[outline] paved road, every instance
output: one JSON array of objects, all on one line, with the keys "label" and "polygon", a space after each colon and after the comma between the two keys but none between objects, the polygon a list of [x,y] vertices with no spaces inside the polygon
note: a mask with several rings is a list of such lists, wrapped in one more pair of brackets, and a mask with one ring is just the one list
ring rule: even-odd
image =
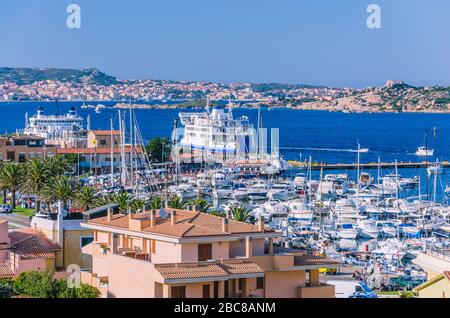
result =
[{"label": "paved road", "polygon": [[20,228],[30,227],[30,221],[28,217],[20,215],[14,214],[8,214],[0,213],[0,220],[4,220],[8,221],[8,222],[11,227]]}]

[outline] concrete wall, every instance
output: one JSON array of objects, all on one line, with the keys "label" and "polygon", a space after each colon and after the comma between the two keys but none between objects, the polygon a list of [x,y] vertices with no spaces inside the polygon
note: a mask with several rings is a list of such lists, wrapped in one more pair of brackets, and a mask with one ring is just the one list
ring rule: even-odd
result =
[{"label": "concrete wall", "polygon": [[161,263],[176,263],[181,262],[182,256],[182,246],[179,244],[172,243],[160,241],[155,241],[155,253],[152,253],[151,257],[152,263],[158,264]]},{"label": "concrete wall", "polygon": [[[4,221],[0,221],[0,244],[3,243],[10,244],[10,241],[8,231],[8,222]],[[8,257],[9,251],[7,250],[0,250],[0,263],[4,263]]]},{"label": "concrete wall", "polygon": [[82,268],[91,268],[92,264],[91,256],[86,255],[82,254],[81,249],[81,237],[93,237],[93,230],[73,231],[67,231],[67,229],[64,233],[64,268],[72,264],[76,264]]},{"label": "concrete wall", "polygon": [[450,281],[448,280],[445,277],[433,284],[426,287],[418,292],[419,298],[450,298]]},{"label": "concrete wall", "polygon": [[265,297],[270,298],[298,298],[298,287],[303,287],[306,285],[305,278],[305,271],[272,271],[266,273],[265,284]]},{"label": "concrete wall", "polygon": [[109,297],[128,298],[153,298],[155,295],[155,282],[159,275],[150,262],[138,260],[118,255],[115,255],[110,252],[106,255],[99,256],[99,251],[95,251],[97,246],[93,246],[93,267],[92,272],[99,277],[108,277],[108,285]]}]

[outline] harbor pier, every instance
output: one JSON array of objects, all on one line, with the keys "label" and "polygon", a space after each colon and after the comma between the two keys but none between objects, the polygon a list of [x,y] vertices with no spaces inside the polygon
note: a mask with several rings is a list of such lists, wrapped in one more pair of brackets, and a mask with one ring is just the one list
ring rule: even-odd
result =
[{"label": "harbor pier", "polygon": [[[356,163],[331,163],[333,164],[325,163],[311,163],[310,170],[355,170],[359,167],[361,169],[394,168],[397,166],[398,169],[411,168],[421,168],[428,167],[434,164],[434,162],[421,161],[423,162],[383,162],[379,163],[375,162],[367,163],[360,163],[359,165]],[[290,165],[296,168],[309,168],[309,162],[289,161]],[[443,161],[439,163],[444,168],[450,167],[450,161]]]}]

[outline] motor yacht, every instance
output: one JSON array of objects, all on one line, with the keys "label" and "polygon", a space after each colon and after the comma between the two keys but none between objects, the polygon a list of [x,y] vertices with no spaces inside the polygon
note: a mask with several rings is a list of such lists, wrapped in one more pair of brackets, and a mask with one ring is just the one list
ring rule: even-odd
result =
[{"label": "motor yacht", "polygon": [[267,194],[268,199],[271,200],[287,201],[288,200],[293,199],[298,196],[293,185],[289,184],[280,183],[278,184],[274,184],[270,189]]}]

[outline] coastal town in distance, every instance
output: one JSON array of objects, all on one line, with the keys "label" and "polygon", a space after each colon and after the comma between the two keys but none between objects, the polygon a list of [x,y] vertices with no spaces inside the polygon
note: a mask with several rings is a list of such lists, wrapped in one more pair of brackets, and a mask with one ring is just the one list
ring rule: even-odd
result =
[{"label": "coastal town in distance", "polygon": [[[100,6],[83,0],[59,7],[48,0],[42,0],[50,9],[45,22],[36,17],[30,35],[19,28],[14,36],[31,41],[39,50],[30,58],[31,53],[14,54],[29,44],[16,43],[0,30],[0,40],[8,44],[0,54],[0,285],[0,304],[22,299],[139,298],[173,300],[160,305],[175,313],[282,313],[284,299],[320,299],[325,304],[339,298],[362,304],[361,297],[377,304],[395,297],[417,303],[430,298],[450,298],[450,97],[449,64],[445,62],[445,49],[416,52],[403,42],[394,45],[412,52],[402,60],[376,59],[376,54],[393,54],[391,37],[403,31],[392,31],[390,16],[381,24],[382,12],[401,8],[400,4],[363,4],[361,8],[345,4],[334,9],[349,16],[335,27],[355,35],[354,43],[343,36],[339,41],[332,37],[341,34],[327,26],[315,24],[317,37],[327,35],[328,44],[309,37],[310,44],[289,42],[293,31],[282,28],[285,23],[316,23],[311,17],[301,22],[284,12],[282,17],[271,15],[277,4],[241,4],[237,13],[233,4],[211,4],[215,20],[229,13],[241,18],[228,28],[212,23],[209,31],[201,21],[203,7],[176,4],[189,18],[177,14],[173,25],[159,19],[173,15],[171,6],[153,0],[135,7],[120,1],[109,8],[111,17],[124,15],[129,25],[115,26],[98,14]],[[368,43],[364,36],[380,45],[378,53],[367,50],[374,62],[367,65],[358,48]],[[418,39],[444,27],[445,21],[437,18],[434,26],[414,25]],[[83,56],[61,44],[59,53],[49,40],[90,45]],[[302,11],[322,12],[324,4],[300,2],[286,5]],[[146,54],[120,46],[147,33],[150,40],[135,43]],[[247,36],[256,25],[274,39],[258,44],[259,35]],[[25,23],[3,15],[0,9],[0,27]],[[420,16],[427,4],[406,5],[411,14]],[[44,30],[46,47],[31,39],[31,34]],[[306,58],[272,49],[279,42]],[[115,30],[114,47],[102,38],[106,29]],[[23,4],[5,5],[6,11],[32,10]],[[361,13],[362,26],[353,28],[353,14]],[[64,30],[46,28],[58,24],[62,13]],[[151,33],[159,22],[161,35]],[[207,37],[214,30],[224,38]],[[254,12],[251,23],[245,22],[249,12]],[[264,28],[268,18],[276,27]],[[137,18],[154,11],[156,16]],[[200,39],[209,44],[200,50]],[[328,54],[327,48],[342,48]],[[231,36],[234,43],[222,44]]]}]

